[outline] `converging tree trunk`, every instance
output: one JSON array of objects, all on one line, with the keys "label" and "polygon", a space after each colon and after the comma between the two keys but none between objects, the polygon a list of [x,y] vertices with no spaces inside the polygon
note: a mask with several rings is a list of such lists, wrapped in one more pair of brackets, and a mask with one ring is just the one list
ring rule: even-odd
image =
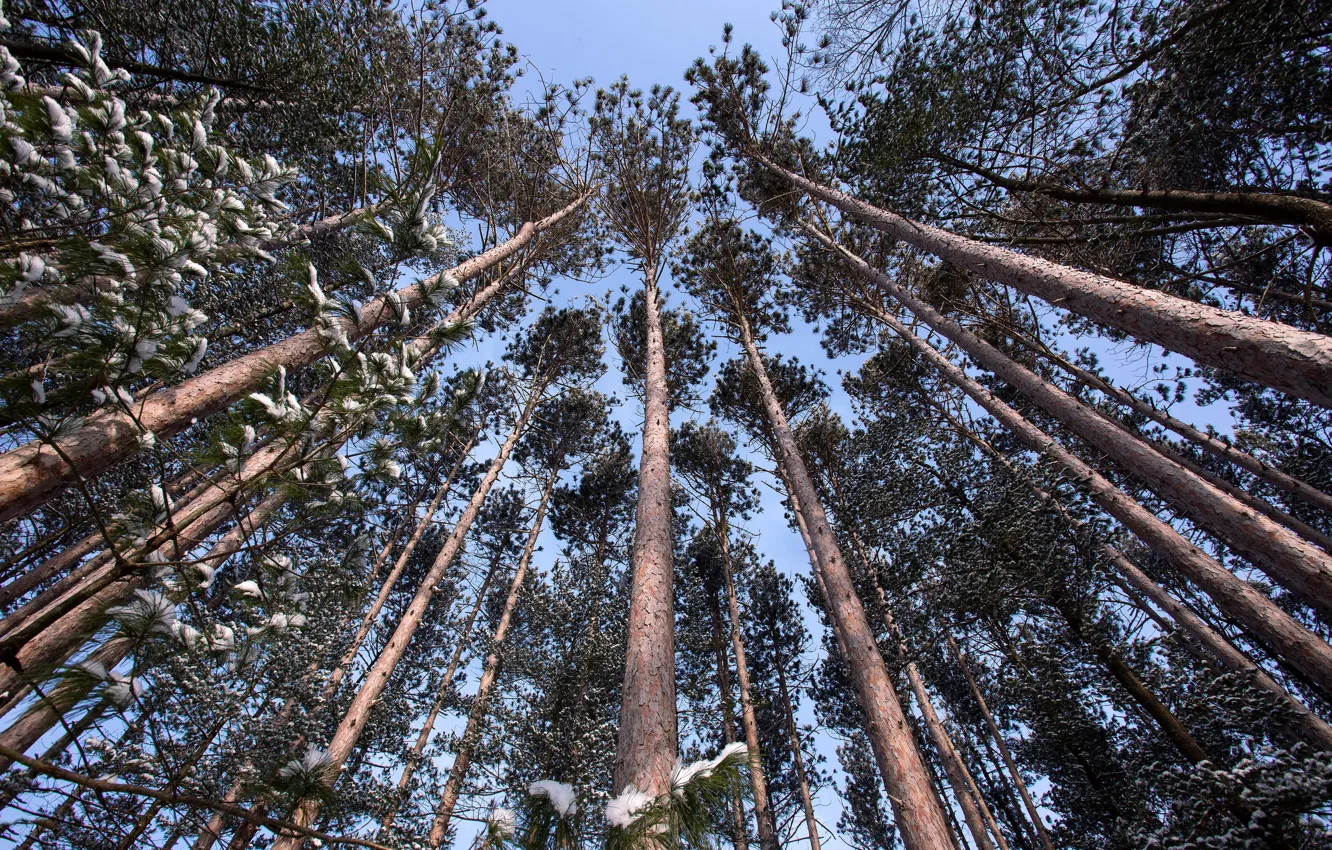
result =
[{"label": "converging tree trunk", "polygon": [[1187,356],[1199,364],[1213,367],[1325,406],[1332,406],[1332,339],[1275,322],[1204,305],[963,237],[866,204],[836,189],[817,184],[778,165],[759,154],[750,153],[759,162],[797,188],[890,235],[953,264],[1135,337]]}]

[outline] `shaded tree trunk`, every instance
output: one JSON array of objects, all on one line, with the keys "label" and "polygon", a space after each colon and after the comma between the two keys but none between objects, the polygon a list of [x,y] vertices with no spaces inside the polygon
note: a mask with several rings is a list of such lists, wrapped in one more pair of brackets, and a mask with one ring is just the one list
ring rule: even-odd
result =
[{"label": "shaded tree trunk", "polygon": [[999,751],[1013,783],[1019,793],[1044,850],[1054,850],[1049,834],[1007,745],[972,674],[966,661],[951,635],[947,642],[968,683],[995,745]]},{"label": "shaded tree trunk", "polygon": [[[721,631],[719,606],[715,596],[709,592],[710,614],[719,698],[722,715],[723,744],[728,745],[735,741],[735,725],[733,708],[731,702],[731,689],[728,659]],[[742,797],[738,788],[731,791],[732,842],[736,850],[748,850],[748,841],[746,819],[743,806]]]},{"label": "shaded tree trunk", "polygon": [[905,306],[932,329],[960,347],[978,363],[1022,393],[1088,443],[1101,450],[1202,527],[1240,553],[1274,579],[1295,592],[1325,616],[1332,616],[1332,554],[1324,552],[1262,515],[1256,514],[1194,473],[1157,452],[1150,445],[1014,361],[955,322],[943,316],[880,271],[839,246],[818,230],[807,225],[804,229],[830,249],[840,254],[863,278]]},{"label": "shaded tree trunk", "polygon": [[784,661],[779,649],[776,654],[776,669],[785,725],[791,744],[793,756],[793,764],[796,772],[799,792],[810,844],[810,850],[821,850],[821,844],[808,776],[804,764],[801,741],[795,720],[789,688],[786,677]]},{"label": "shaded tree trunk", "polygon": [[1033,424],[970,377],[883,308],[861,302],[858,307],[891,328],[949,380],[1004,425],[1030,449],[1055,461],[1083,486],[1096,503],[1206,591],[1223,611],[1237,619],[1325,691],[1332,694],[1332,647],[1296,621],[1264,595],[1229,571]]}]

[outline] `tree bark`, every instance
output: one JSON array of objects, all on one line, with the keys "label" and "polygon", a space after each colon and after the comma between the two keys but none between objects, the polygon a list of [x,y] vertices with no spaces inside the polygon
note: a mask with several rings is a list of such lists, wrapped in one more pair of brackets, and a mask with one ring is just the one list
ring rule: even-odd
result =
[{"label": "tree bark", "polygon": [[[133,417],[117,408],[103,407],[55,440],[66,460],[45,444],[30,443],[0,455],[0,522],[28,512],[79,479],[97,475],[139,450],[139,436],[145,429],[160,438],[172,437],[195,421],[220,411],[257,388],[282,365],[290,371],[310,364],[329,351],[329,341],[314,327],[261,349],[236,358],[171,387],[164,388],[135,404]],[[395,298],[412,310],[424,303],[428,289],[447,276],[463,282],[519,252],[535,238],[577,211],[589,197],[585,194],[542,221],[525,223],[512,238],[429,280],[400,289]],[[349,340],[357,340],[397,319],[390,297],[382,296],[365,305],[360,322],[341,319]],[[459,320],[451,315],[444,324]]]},{"label": "tree bark", "polygon": [[1128,334],[1141,341],[1155,343],[1197,362],[1325,406],[1332,406],[1332,338],[1235,312],[1226,311],[977,241],[907,219],[858,200],[834,188],[823,186],[782,168],[759,154],[751,156],[794,186],[885,233],[983,277],[1013,286],[1018,290]]},{"label": "tree bark", "polygon": [[778,647],[776,654],[776,669],[786,728],[790,739],[801,801],[810,843],[810,850],[821,850],[821,842],[818,831],[818,824],[813,805],[811,791],[803,759],[801,742],[792,707],[792,702],[786,677],[782,655]]},{"label": "tree bark", "polygon": [[962,348],[974,360],[1026,396],[1084,440],[1104,452],[1200,526],[1231,547],[1327,617],[1332,617],[1332,554],[1324,552],[1261,514],[1255,513],[1186,468],[1154,450],[1152,446],[1038,376],[921,301],[903,287],[835,243],[819,230],[805,225],[805,230],[847,261],[859,275],[908,308],[929,327]]},{"label": "tree bark", "polygon": [[437,808],[429,837],[430,847],[439,847],[445,839],[457,800],[461,792],[476,744],[479,740],[486,722],[488,701],[502,664],[500,649],[507,637],[544,521],[550,498],[559,475],[559,469],[554,469],[546,483],[503,608],[491,640],[491,649],[486,658],[483,673],[469,713],[467,724]]},{"label": "tree bark", "polygon": [[[529,400],[471,498],[453,531],[441,549],[385,646],[366,676],[339,724],[325,752],[328,762],[340,772],[360,736],[364,721],[387,685],[411,638],[420,624],[439,584],[457,556],[468,532],[532,416],[541,388],[534,386]],[[301,828],[313,822],[322,807],[318,800],[307,799],[297,806],[290,820]],[[282,836],[275,843],[272,850],[298,850],[305,837]]]},{"label": "tree bark", "polygon": [[1003,759],[1010,776],[1019,793],[1044,850],[1054,850],[1049,834],[1007,745],[970,670],[955,641],[949,636],[947,642],[967,681],[988,728],[991,736]]},{"label": "tree bark", "polygon": [[386,836],[395,820],[415,771],[421,760],[439,714],[447,698],[452,692],[452,686],[464,651],[468,644],[477,618],[484,603],[504,552],[504,546],[496,549],[482,584],[477,592],[474,604],[459,632],[459,636],[453,653],[440,682],[439,689],[406,762],[397,784],[397,794],[392,800],[387,811],[381,820],[379,834],[381,838]]},{"label": "tree bark", "polygon": [[1138,396],[1067,360],[1037,345],[1038,351],[1082,384],[1099,391],[1120,404],[1178,434],[1212,455],[1228,461],[1272,485],[1332,515],[1332,496],[1294,476],[1268,464],[1256,457],[1175,417]]},{"label": "tree bark", "polygon": [[765,369],[747,322],[740,315],[741,337],[751,371],[758,379],[767,418],[780,453],[779,460],[795,491],[825,585],[834,628],[842,635],[847,651],[846,659],[866,722],[866,731],[897,818],[897,825],[907,850],[949,850],[953,847],[951,833],[933,793],[930,777],[887,671],[864,610],[787,421]]},{"label": "tree bark", "polygon": [[[728,657],[721,632],[720,609],[715,596],[709,592],[709,597],[713,646],[722,719],[723,744],[728,745],[735,741],[735,730],[734,714],[731,702],[731,688]],[[732,842],[735,850],[749,850],[746,819],[742,796],[737,788],[731,792]]]},{"label": "tree bark", "polygon": [[1050,457],[1080,483],[1099,506],[1124,525],[1210,595],[1221,610],[1237,619],[1326,692],[1332,694],[1332,647],[1295,620],[1264,595],[1229,571],[1034,425],[983,387],[884,309],[862,302],[857,306],[890,327],[930,363],[1036,453]]},{"label": "tree bark", "polygon": [[669,409],[664,342],[654,268],[644,266],[646,345],[644,420],[635,533],[632,557],[632,585],[626,635],[626,662],[613,789],[616,795],[631,785],[655,798],[671,793],[670,777],[677,755],[678,740],[675,688],[673,570],[669,452]]},{"label": "tree bark", "polygon": [[1221,213],[1258,218],[1274,223],[1306,226],[1320,244],[1332,244],[1332,206],[1318,200],[1285,193],[1260,191],[1219,192],[1171,189],[1163,190],[1140,189],[1134,190],[1100,188],[1078,189],[1042,182],[1009,178],[995,171],[948,156],[936,153],[933,157],[941,162],[966,170],[1010,191],[1034,193],[1069,202],[1128,207],[1143,207],[1205,213]]},{"label": "tree bark", "polygon": [[[1332,752],[1332,728],[1279,684],[1263,669],[1145,574],[1119,549],[1103,541],[1100,545],[1101,553],[1123,578],[1129,587],[1135,589],[1168,615],[1175,625],[1181,629],[1209,655],[1228,669],[1239,674],[1256,688],[1272,696],[1290,714],[1295,732],[1317,750]],[[1062,517],[1071,527],[1081,530],[1085,524],[1071,515],[1061,502],[1018,469],[995,447],[967,429],[945,412],[956,428],[1006,469],[1011,475],[1027,484],[1038,498]]]},{"label": "tree bark", "polygon": [[732,556],[729,541],[729,525],[724,516],[718,524],[722,561],[723,575],[727,597],[731,642],[736,661],[736,670],[742,709],[742,723],[748,750],[748,761],[755,802],[755,813],[761,847],[765,850],[778,850],[774,817],[769,798],[765,773],[761,763],[756,713],[754,708],[748,664],[741,629],[741,620],[732,567]]}]

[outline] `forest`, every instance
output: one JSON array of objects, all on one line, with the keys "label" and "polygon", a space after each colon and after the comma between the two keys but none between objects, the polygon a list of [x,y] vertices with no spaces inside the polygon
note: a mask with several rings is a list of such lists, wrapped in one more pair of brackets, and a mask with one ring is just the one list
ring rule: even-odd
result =
[{"label": "forest", "polygon": [[0,846],[24,850],[584,850],[1332,850],[1332,0],[780,0],[768,19],[726,22],[671,79],[545,79],[483,0],[6,0],[0,11]]}]

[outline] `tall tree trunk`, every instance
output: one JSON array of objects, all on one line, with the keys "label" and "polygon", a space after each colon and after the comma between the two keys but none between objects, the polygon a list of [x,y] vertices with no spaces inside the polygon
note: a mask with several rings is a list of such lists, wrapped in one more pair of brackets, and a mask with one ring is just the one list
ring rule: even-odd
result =
[{"label": "tall tree trunk", "polygon": [[486,658],[482,676],[472,703],[465,729],[438,804],[429,837],[430,847],[440,847],[446,836],[456,803],[461,793],[476,745],[480,738],[486,721],[488,701],[501,667],[500,649],[507,637],[518,603],[521,590],[529,569],[549,504],[560,470],[554,468],[542,492],[541,498],[499,619],[491,640],[492,648]]},{"label": "tall tree trunk", "polygon": [[1332,693],[1332,647],[1295,620],[1264,595],[1225,568],[1033,424],[970,377],[883,308],[863,303],[858,306],[896,332],[920,355],[1006,427],[1031,450],[1054,460],[1084,487],[1094,501],[1210,595],[1221,610],[1238,620],[1327,693]]},{"label": "tall tree trunk", "polygon": [[397,791],[380,823],[379,835],[382,839],[387,835],[406,796],[407,790],[427,746],[437,718],[453,688],[453,684],[463,653],[469,644],[474,625],[488,595],[489,589],[505,551],[501,545],[496,550],[468,616],[460,628],[457,642],[449,662],[441,679],[438,691],[405,764],[397,785]]},{"label": "tall tree trunk", "polygon": [[[441,549],[379,656],[371,667],[338,726],[325,752],[328,762],[340,773],[348,757],[359,739],[363,724],[405,652],[411,638],[420,624],[439,584],[457,556],[466,536],[530,419],[543,388],[534,386],[527,403],[478,486],[453,531]],[[317,799],[307,799],[300,803],[289,819],[298,825],[309,827],[323,806]],[[273,850],[297,850],[304,841],[304,836],[281,836],[273,846]]]},{"label": "tall tree trunk", "polygon": [[1326,616],[1332,618],[1332,554],[1324,552],[1266,517],[1246,508],[1186,468],[1166,458],[1142,440],[1011,359],[952,320],[945,317],[896,282],[835,243],[823,232],[805,225],[805,230],[846,260],[861,277],[908,308],[921,321],[968,353],[974,360],[1026,396],[1084,440],[1104,452],[1182,512]]},{"label": "tall tree trunk", "polygon": [[[710,616],[720,706],[722,713],[723,744],[728,745],[735,741],[735,723],[731,697],[731,686],[729,672],[729,659],[721,630],[720,607],[715,596],[709,592]],[[739,788],[734,788],[731,794],[732,842],[736,850],[748,850],[747,821]]]},{"label": "tall tree trunk", "polygon": [[1246,191],[1238,192],[1204,191],[1177,189],[1138,189],[1074,188],[1038,181],[1012,179],[992,170],[935,152],[933,159],[966,170],[1010,191],[1035,193],[1070,202],[1127,207],[1145,207],[1189,212],[1222,213],[1258,218],[1275,223],[1308,226],[1319,245],[1332,244],[1332,205],[1316,199],[1278,192]]},{"label": "tall tree trunk", "polygon": [[1051,351],[1042,343],[1028,339],[1025,335],[1019,335],[1020,341],[1032,348],[1084,385],[1097,390],[1120,404],[1183,437],[1208,453],[1230,462],[1270,484],[1293,495],[1311,505],[1332,514],[1332,496],[1298,478],[1271,465],[1227,442],[1209,434],[1177,418],[1127,390],[1115,385],[1096,374],[1073,363]]},{"label": "tall tree trunk", "polygon": [[669,459],[669,409],[664,342],[654,267],[644,266],[646,345],[644,420],[632,568],[632,586],[626,636],[626,656],[613,790],[617,794],[631,785],[655,798],[671,793],[670,777],[677,755],[678,739],[675,688],[673,569],[671,530],[671,493]]},{"label": "tall tree trunk", "polygon": [[800,797],[805,819],[811,850],[821,850],[821,844],[808,776],[804,764],[800,735],[795,720],[789,688],[786,677],[784,661],[780,649],[776,648],[776,669],[785,725],[791,744]]},{"label": "tall tree trunk", "polygon": [[798,188],[885,233],[990,280],[1001,282],[1069,311],[1210,366],[1322,405],[1332,407],[1332,338],[1236,312],[1227,311],[980,242],[874,207],[833,188],[819,185],[754,153],[754,158]]},{"label": "tall tree trunk", "polygon": [[736,670],[742,709],[742,722],[748,750],[748,761],[755,802],[755,815],[758,826],[760,845],[764,850],[778,850],[774,816],[768,795],[766,777],[761,763],[756,713],[754,708],[748,664],[741,629],[741,620],[732,565],[732,555],[729,540],[729,524],[722,514],[717,523],[722,557],[722,568],[728,607],[731,642],[736,661]]},{"label": "tall tree trunk", "polygon": [[[1099,546],[1102,554],[1124,579],[1128,587],[1135,589],[1168,615],[1177,627],[1224,667],[1239,674],[1254,686],[1275,698],[1290,715],[1295,732],[1317,750],[1332,752],[1332,727],[1292,695],[1251,659],[1208,625],[1185,605],[1168,593],[1136,566],[1121,550],[1103,541]],[[1002,452],[958,422],[946,411],[942,411],[956,429],[998,462],[1015,478],[1022,481],[1048,506],[1057,513],[1073,528],[1083,531],[1085,523],[1073,516],[1056,497],[1046,491],[1013,464]]]},{"label": "tall tree trunk", "polygon": [[739,316],[741,338],[751,370],[758,380],[765,412],[780,453],[779,460],[796,493],[824,581],[834,628],[842,634],[847,650],[846,661],[853,680],[874,754],[897,816],[897,824],[907,850],[947,850],[952,847],[952,835],[935,798],[928,773],[880,653],[875,637],[778,399],[770,381],[747,322]]},{"label": "tall tree trunk", "polygon": [[968,683],[995,745],[999,751],[1013,783],[1019,793],[1044,850],[1053,850],[1053,845],[1045,825],[1006,743],[972,674],[966,661],[953,638],[949,635],[947,642]]},{"label": "tall tree trunk", "polygon": [[[139,435],[146,429],[162,439],[173,436],[196,420],[207,417],[259,388],[281,365],[290,371],[310,364],[328,352],[329,342],[319,329],[312,328],[237,358],[180,383],[163,389],[136,403],[133,418],[119,409],[104,406],[55,440],[61,454],[44,444],[30,443],[0,455],[0,522],[30,511],[80,478],[92,478],[139,450]],[[468,260],[446,272],[398,291],[393,299],[382,295],[365,306],[358,322],[341,318],[348,339],[357,340],[396,320],[395,300],[413,310],[425,303],[427,291],[448,276],[463,282],[519,252],[541,233],[553,227],[582,207],[589,195],[583,194],[559,211],[538,222],[526,222],[511,239]]]}]

